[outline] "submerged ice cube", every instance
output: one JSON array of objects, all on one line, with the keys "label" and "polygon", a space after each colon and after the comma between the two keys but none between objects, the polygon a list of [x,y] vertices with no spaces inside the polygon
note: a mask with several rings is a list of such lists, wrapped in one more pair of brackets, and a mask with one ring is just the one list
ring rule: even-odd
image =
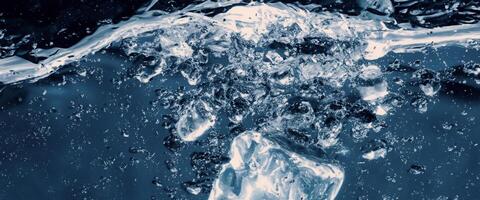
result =
[{"label": "submerged ice cube", "polygon": [[265,199],[334,199],[342,185],[344,177],[344,171],[339,167],[332,164],[323,163],[306,156],[292,152],[272,140],[268,139],[257,132],[245,132],[235,138],[231,145],[230,154],[231,161],[224,165],[217,179],[214,183],[209,199],[211,200],[222,199],[242,199],[240,200]]},{"label": "submerged ice cube", "polygon": [[376,65],[368,65],[363,67],[360,72],[359,77],[364,80],[370,80],[378,78],[382,76],[382,73],[380,68]]},{"label": "submerged ice cube", "polygon": [[367,160],[375,160],[381,158],[385,158],[389,150],[389,148],[386,141],[382,140],[372,140],[362,147],[363,154],[362,157],[363,158]]},{"label": "submerged ice cube", "polygon": [[382,81],[382,82],[372,86],[362,87],[358,87],[358,90],[363,100],[368,101],[374,101],[378,99],[382,98],[389,94],[388,88],[388,84],[386,81]]},{"label": "submerged ice cube", "polygon": [[362,159],[363,158],[367,160],[373,160],[381,158],[385,158],[386,154],[387,154],[387,150],[382,148],[383,149],[379,149],[367,152],[362,155]]},{"label": "submerged ice cube", "polygon": [[187,141],[194,141],[205,133],[209,129],[214,125],[216,121],[216,117],[214,113],[214,109],[210,106],[209,106],[207,102],[199,100],[201,101],[194,101],[189,104],[183,111],[180,116],[175,126],[178,135],[182,140]]}]

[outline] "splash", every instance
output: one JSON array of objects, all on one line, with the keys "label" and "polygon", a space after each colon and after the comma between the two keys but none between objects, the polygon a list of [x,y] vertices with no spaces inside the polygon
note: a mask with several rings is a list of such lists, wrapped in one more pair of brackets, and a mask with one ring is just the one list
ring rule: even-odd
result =
[{"label": "splash", "polygon": [[[0,83],[9,84],[27,80],[34,81],[45,77],[56,71],[62,66],[77,61],[86,56],[107,47],[116,41],[134,37],[148,32],[196,25],[214,27],[212,40],[221,39],[224,34],[239,34],[245,39],[257,43],[261,43],[260,39],[267,33],[271,33],[271,27],[279,27],[297,29],[298,33],[291,32],[295,37],[284,36],[271,38],[291,42],[302,38],[320,36],[332,39],[358,41],[357,48],[351,52],[354,61],[363,58],[369,60],[377,59],[392,51],[397,52],[406,52],[417,51],[426,46],[438,46],[463,44],[467,46],[469,41],[480,39],[480,26],[476,24],[470,24],[430,29],[412,29],[404,28],[392,30],[385,27],[383,22],[330,13],[316,13],[308,11],[316,6],[310,5],[304,8],[278,3],[268,4],[254,3],[244,6],[235,6],[225,13],[210,17],[198,11],[210,8],[217,8],[235,5],[239,1],[215,2],[208,1],[198,5],[191,6],[179,11],[171,13],[156,11],[148,11],[149,6],[142,10],[147,11],[121,23],[102,26],[96,32],[69,48],[36,49],[32,56],[44,59],[37,64],[16,56],[0,59]],[[212,50],[221,51],[229,48],[225,45],[209,45]],[[171,48],[173,55],[188,56],[188,52],[177,52]],[[184,51],[180,45],[178,51]]]}]

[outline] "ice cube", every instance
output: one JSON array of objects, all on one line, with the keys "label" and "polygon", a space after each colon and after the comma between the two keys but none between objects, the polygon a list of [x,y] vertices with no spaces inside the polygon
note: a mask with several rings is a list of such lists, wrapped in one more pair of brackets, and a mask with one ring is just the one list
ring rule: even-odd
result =
[{"label": "ice cube", "polygon": [[358,87],[358,90],[363,100],[368,101],[374,101],[378,99],[382,98],[389,94],[388,87],[388,85],[386,81],[384,81],[382,82],[377,84],[373,86],[362,87]]},{"label": "ice cube", "polygon": [[274,141],[263,136],[257,132],[245,132],[236,137],[232,143],[230,151],[230,162],[225,164],[214,183],[209,198],[210,200],[225,199],[239,199],[244,200],[263,199],[273,199],[277,200],[282,199],[334,199],[342,185],[344,177],[344,173],[341,168],[333,164],[325,163],[295,152],[288,150]]},{"label": "ice cube", "polygon": [[426,95],[431,97],[435,95],[437,93],[440,88],[438,88],[438,90],[435,90],[433,86],[430,84],[422,84],[421,83],[420,88],[424,93]]},{"label": "ice cube", "polygon": [[360,72],[359,77],[364,80],[370,80],[378,78],[382,76],[382,73],[380,68],[376,65],[368,65],[363,67]]},{"label": "ice cube", "polygon": [[209,106],[207,102],[203,101],[194,101],[188,105],[183,111],[178,120],[175,126],[178,135],[182,140],[187,141],[194,141],[200,137],[215,124],[216,120],[216,116],[214,114],[214,109],[210,106]]},{"label": "ice cube", "polygon": [[363,158],[367,160],[375,160],[381,158],[385,158],[389,150],[391,150],[385,140],[379,140],[375,139],[365,144],[362,148],[363,153],[362,158]]},{"label": "ice cube", "polygon": [[373,160],[381,158],[385,158],[386,154],[387,154],[387,150],[383,148],[381,149],[374,150],[364,153],[362,156],[363,158],[369,160]]}]

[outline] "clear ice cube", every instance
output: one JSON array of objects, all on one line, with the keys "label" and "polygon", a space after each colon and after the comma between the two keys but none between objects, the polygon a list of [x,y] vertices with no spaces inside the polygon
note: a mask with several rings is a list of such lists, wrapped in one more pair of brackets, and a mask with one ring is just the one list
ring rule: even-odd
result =
[{"label": "clear ice cube", "polygon": [[289,151],[284,146],[269,139],[256,132],[245,132],[235,138],[231,145],[230,154],[231,161],[224,165],[215,182],[209,198],[210,200],[231,199],[251,200],[256,199],[276,199],[334,199],[342,185],[344,177],[344,173],[341,168],[333,164],[325,163],[305,155]]},{"label": "clear ice cube", "polygon": [[216,116],[214,113],[214,109],[210,106],[209,106],[207,102],[203,101],[194,101],[187,106],[181,113],[180,117],[175,126],[176,127],[176,131],[178,135],[182,140],[187,141],[194,141],[200,137],[208,130],[213,127],[216,121]]}]

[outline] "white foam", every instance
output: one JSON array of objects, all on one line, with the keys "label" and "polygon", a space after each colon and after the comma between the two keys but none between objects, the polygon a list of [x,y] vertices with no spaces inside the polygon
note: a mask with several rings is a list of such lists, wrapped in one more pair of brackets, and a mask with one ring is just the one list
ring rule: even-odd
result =
[{"label": "white foam", "polygon": [[[167,13],[159,11],[148,11],[134,16],[128,20],[119,23],[101,26],[91,35],[86,37],[76,44],[68,48],[55,48],[35,51],[34,55],[49,55],[46,59],[36,64],[16,56],[0,59],[0,82],[5,84],[14,83],[25,80],[36,80],[45,77],[54,72],[61,66],[77,61],[85,56],[95,52],[108,46],[113,42],[137,36],[143,33],[155,30],[168,30],[174,28],[180,29],[184,27],[184,32],[199,31],[192,27],[200,24],[206,26],[213,27],[207,46],[214,51],[227,51],[231,46],[229,42],[229,35],[236,34],[254,43],[269,39],[265,34],[272,34],[271,29],[286,30],[290,28],[296,29],[296,33],[275,36],[275,40],[288,43],[293,40],[301,40],[306,37],[325,37],[331,40],[348,41],[357,46],[348,51],[338,59],[326,59],[326,65],[321,68],[322,73],[316,75],[342,78],[345,72],[335,69],[342,68],[351,68],[354,63],[363,57],[368,60],[378,59],[391,51],[398,53],[416,51],[427,46],[441,46],[453,44],[468,45],[468,41],[480,39],[480,24],[469,24],[429,29],[409,29],[389,30],[381,21],[367,20],[357,17],[347,17],[341,14],[325,13],[313,13],[304,8],[315,7],[311,5],[303,8],[288,4],[276,3],[253,3],[241,6],[235,6],[226,12],[210,17],[192,11],[235,4],[240,1],[212,2],[208,1],[171,13]],[[192,49],[185,41],[188,35],[179,32],[177,37],[172,36],[171,41],[162,41],[166,54],[186,59],[192,55]],[[313,60],[323,61],[325,57],[312,58],[312,64],[305,64],[305,70],[310,71],[318,68]],[[148,10],[152,6],[148,5],[141,12]],[[167,44],[173,41],[172,45]]]},{"label": "white foam", "polygon": [[214,17],[215,20],[221,22],[219,25],[239,34],[244,38],[251,41],[258,42],[263,34],[267,33],[270,25],[274,23],[283,27],[287,27],[295,23],[304,31],[308,31],[308,27],[303,20],[308,14],[305,10],[299,9],[281,4],[273,4],[269,5],[265,4],[251,4],[255,6],[240,6],[234,7],[225,13],[220,14]]},{"label": "white foam", "polygon": [[[189,11],[201,9],[210,8],[221,6],[225,6],[237,3],[239,1],[217,2],[212,2],[208,1],[195,6],[191,6],[179,11],[168,14],[160,11],[151,11],[131,17],[129,20],[121,22],[117,24],[110,24],[99,27],[93,34],[84,38],[76,44],[68,48],[55,48],[56,52],[52,55],[36,64],[28,61],[20,57],[16,56],[0,59],[0,82],[6,84],[13,83],[30,79],[36,80],[45,77],[54,72],[61,66],[77,61],[85,56],[93,53],[108,46],[113,42],[127,38],[136,36],[140,34],[154,30],[165,29],[169,27],[192,23],[192,21],[201,19],[192,17],[185,17]],[[180,55],[188,56],[188,48],[183,47],[183,49],[173,50]],[[46,54],[39,50],[36,54],[39,55]],[[49,49],[44,50],[49,53],[53,51]]]},{"label": "white foam", "polygon": [[367,41],[367,45],[365,51],[364,58],[368,60],[374,60],[382,57],[391,51],[398,53],[406,53],[419,51],[428,46],[439,47],[449,45],[459,45],[468,46],[468,41],[480,40],[480,24],[465,24],[460,25],[441,27],[430,29],[423,28],[413,29],[406,29],[372,32]]}]

